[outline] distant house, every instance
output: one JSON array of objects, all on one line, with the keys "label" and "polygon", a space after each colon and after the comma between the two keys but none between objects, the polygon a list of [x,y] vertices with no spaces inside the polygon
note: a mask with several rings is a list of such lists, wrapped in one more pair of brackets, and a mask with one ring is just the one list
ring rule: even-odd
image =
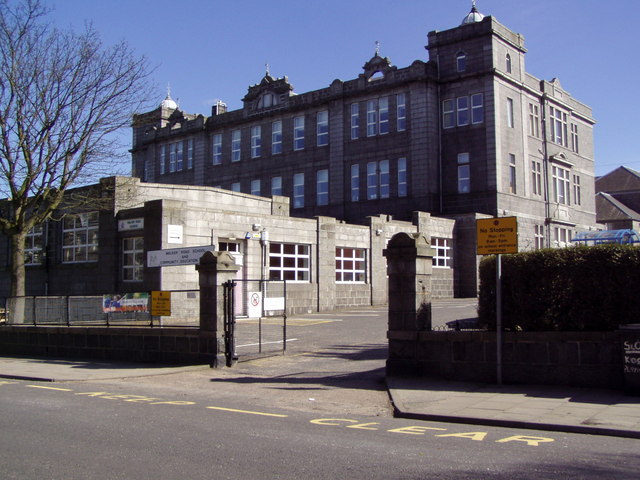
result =
[{"label": "distant house", "polygon": [[597,178],[595,183],[596,191],[596,206],[597,222],[605,225],[608,230],[629,229],[640,230],[640,172],[634,170],[627,167],[622,166],[603,176]]}]

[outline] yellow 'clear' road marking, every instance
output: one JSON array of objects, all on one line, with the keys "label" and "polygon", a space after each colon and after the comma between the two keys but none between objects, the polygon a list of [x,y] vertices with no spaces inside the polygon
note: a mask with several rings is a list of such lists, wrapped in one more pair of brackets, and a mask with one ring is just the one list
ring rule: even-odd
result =
[{"label": "yellow 'clear' road marking", "polygon": [[35,385],[27,385],[27,387],[32,388],[46,389],[50,390],[63,391],[73,391],[70,389],[60,388],[43,386]]},{"label": "yellow 'clear' road marking", "polygon": [[287,418],[288,415],[260,412],[244,410],[234,409],[231,408],[215,407],[210,406],[205,408],[210,409],[238,413],[250,414],[255,415],[275,417],[283,418]]}]

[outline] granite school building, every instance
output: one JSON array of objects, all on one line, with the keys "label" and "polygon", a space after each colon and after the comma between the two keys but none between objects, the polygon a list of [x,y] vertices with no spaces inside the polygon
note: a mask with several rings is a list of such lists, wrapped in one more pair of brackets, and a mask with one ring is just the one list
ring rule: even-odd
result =
[{"label": "granite school building", "polygon": [[[98,184],[71,191],[85,198],[101,199],[85,205],[82,210],[69,213],[60,221],[50,221],[30,235],[27,251],[27,295],[98,295],[159,290],[198,290],[198,276],[194,265],[155,267],[148,265],[148,252],[210,245],[215,250],[231,252],[240,266],[237,279],[262,280],[287,280],[287,309],[289,313],[300,313],[344,307],[382,305],[387,302],[386,261],[382,253],[389,239],[397,232],[425,233],[435,245],[452,243],[455,222],[416,211],[411,221],[397,221],[385,215],[370,217],[365,225],[348,224],[330,217],[298,218],[289,216],[289,198],[278,196],[267,198],[214,188],[145,183],[136,178],[113,177],[104,179]],[[453,297],[456,271],[450,249],[435,247],[433,292],[436,297]],[[0,296],[7,296],[9,291],[9,261],[7,237],[0,237]],[[247,304],[247,299],[241,299],[240,306]]]},{"label": "granite school building", "polygon": [[520,250],[566,245],[577,232],[596,229],[594,186],[593,115],[590,107],[573,97],[557,79],[540,80],[525,70],[525,38],[473,7],[460,25],[447,30],[429,32],[427,42],[428,60],[417,59],[407,67],[397,67],[377,50],[353,79],[332,81],[326,88],[297,94],[287,77],[275,78],[268,71],[258,83],[248,87],[241,109],[229,110],[223,102],[215,103],[209,116],[182,111],[169,95],[156,110],[133,116],[132,172],[146,182],[210,186],[256,195],[289,197],[292,216],[305,218],[330,217],[353,224],[368,224],[370,216],[391,215],[395,220],[412,221],[415,210],[456,221],[452,243],[433,234],[435,247],[450,250],[457,273],[453,292],[458,296],[475,296],[475,234],[470,234],[468,220],[476,215],[517,216]]},{"label": "granite school building", "polygon": [[[251,280],[288,280],[288,308],[293,312],[387,303],[386,261],[381,253],[395,232],[423,233],[433,246],[433,297],[477,296],[476,218],[517,216],[519,250],[564,246],[576,232],[597,229],[594,193],[593,115],[590,107],[571,96],[557,80],[540,80],[525,70],[525,38],[473,8],[459,26],[428,33],[428,58],[399,69],[377,50],[354,79],[333,81],[324,89],[297,94],[287,77],[274,78],[268,71],[258,83],[249,87],[241,109],[230,111],[222,101],[213,106],[210,116],[183,112],[169,96],[155,110],[133,116],[132,178],[114,177],[84,189],[102,199],[99,206],[88,204],[31,232],[27,252],[27,295],[80,295],[197,288],[197,274],[193,266],[153,267],[146,262],[149,251],[207,245],[232,252],[242,267],[238,275]],[[9,294],[8,241],[0,241],[0,296]]]}]

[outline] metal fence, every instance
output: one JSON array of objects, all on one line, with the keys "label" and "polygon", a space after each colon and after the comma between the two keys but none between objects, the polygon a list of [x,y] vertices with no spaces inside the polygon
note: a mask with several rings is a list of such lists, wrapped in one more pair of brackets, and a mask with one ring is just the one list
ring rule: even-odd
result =
[{"label": "metal fence", "polygon": [[9,325],[94,326],[199,326],[199,290],[194,290],[171,291],[171,316],[152,316],[149,305],[144,310],[116,311],[105,311],[105,296],[40,296],[10,297],[0,299],[0,322]]},{"label": "metal fence", "polygon": [[287,336],[286,297],[286,282],[271,280],[246,280],[235,280],[235,346],[238,357],[248,356],[258,354],[284,353],[286,349]]}]

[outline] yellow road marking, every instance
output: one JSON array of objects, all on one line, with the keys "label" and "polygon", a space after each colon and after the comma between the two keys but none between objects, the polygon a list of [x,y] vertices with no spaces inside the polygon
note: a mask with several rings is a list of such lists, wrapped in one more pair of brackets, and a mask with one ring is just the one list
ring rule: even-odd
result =
[{"label": "yellow road marking", "polygon": [[208,406],[207,409],[217,410],[238,413],[240,413],[256,415],[274,417],[283,418],[287,418],[288,415],[277,414],[261,412],[252,411],[235,409],[230,408],[216,407]]},{"label": "yellow road marking", "polygon": [[31,388],[35,388],[51,390],[62,391],[72,391],[71,389],[61,388],[51,387],[35,385],[27,385],[27,387]]}]

